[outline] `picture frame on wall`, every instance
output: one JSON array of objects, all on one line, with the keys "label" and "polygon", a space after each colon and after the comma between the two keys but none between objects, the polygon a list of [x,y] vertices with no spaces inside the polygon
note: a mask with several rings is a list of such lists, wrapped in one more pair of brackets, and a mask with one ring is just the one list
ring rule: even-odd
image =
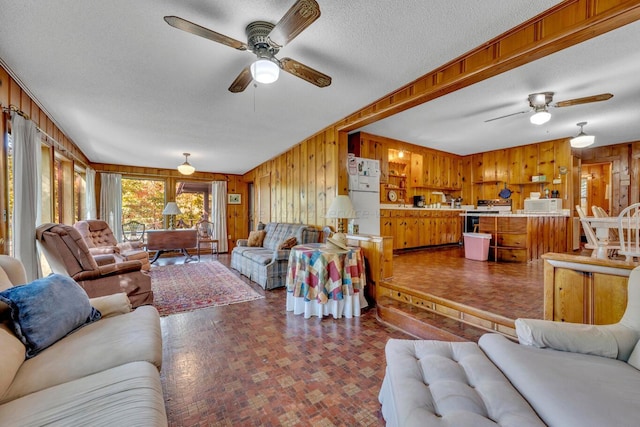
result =
[{"label": "picture frame on wall", "polygon": [[241,195],[239,194],[228,194],[228,204],[241,204]]}]

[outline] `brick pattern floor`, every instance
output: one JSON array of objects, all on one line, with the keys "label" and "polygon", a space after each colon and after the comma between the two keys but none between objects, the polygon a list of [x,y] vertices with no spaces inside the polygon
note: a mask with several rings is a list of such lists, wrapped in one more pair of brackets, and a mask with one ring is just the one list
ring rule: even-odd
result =
[{"label": "brick pattern floor", "polygon": [[[376,322],[373,309],[364,312],[360,318],[340,319],[296,316],[285,311],[286,290],[280,289],[265,292],[253,283],[254,288],[265,294],[266,299],[167,316],[161,319],[163,335],[163,363],[161,375],[170,426],[292,426],[303,425],[326,426],[384,426],[377,397],[384,374],[384,345],[389,338],[410,338],[404,334]],[[220,255],[219,260],[228,264],[228,256]],[[176,262],[170,258],[159,262]]]},{"label": "brick pattern floor", "polygon": [[[365,310],[360,318],[335,320],[331,317],[306,319],[285,311],[286,290],[280,289],[264,292],[259,286],[240,276],[246,282],[265,295],[265,299],[168,316],[161,319],[163,335],[163,365],[161,374],[170,426],[384,426],[377,397],[384,375],[385,362],[384,345],[389,338],[411,339],[407,335],[376,322],[374,309]],[[455,248],[410,252],[394,258],[394,281],[409,283],[427,292],[510,317],[515,316],[542,317],[542,263],[512,264],[465,260],[463,249]],[[181,263],[182,258],[160,258],[158,264]],[[219,255],[219,260],[228,266],[229,255]]]}]

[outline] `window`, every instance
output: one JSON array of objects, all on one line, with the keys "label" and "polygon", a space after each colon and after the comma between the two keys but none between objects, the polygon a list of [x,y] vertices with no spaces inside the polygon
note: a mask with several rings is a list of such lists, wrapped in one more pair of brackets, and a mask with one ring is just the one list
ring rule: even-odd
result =
[{"label": "window", "polygon": [[122,224],[134,220],[145,224],[146,229],[162,229],[164,219],[162,213],[165,203],[165,185],[163,180],[126,178],[122,177]]},{"label": "window", "polygon": [[205,219],[210,220],[211,216],[211,182],[179,181],[176,185],[176,202],[182,213],[177,219],[181,226],[192,227],[201,219]]},{"label": "window", "polygon": [[75,222],[82,220],[86,218],[86,178],[85,171],[79,168],[75,168],[74,173],[74,197],[73,201],[74,205],[74,218]]},{"label": "window", "polygon": [[75,218],[74,211],[73,194],[74,190],[73,175],[73,163],[68,159],[56,153],[54,161],[54,222],[68,224],[72,224]]}]

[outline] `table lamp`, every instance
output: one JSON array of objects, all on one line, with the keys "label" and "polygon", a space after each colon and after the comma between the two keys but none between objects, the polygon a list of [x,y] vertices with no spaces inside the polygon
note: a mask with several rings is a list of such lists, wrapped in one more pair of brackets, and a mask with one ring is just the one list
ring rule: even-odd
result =
[{"label": "table lamp", "polygon": [[176,203],[177,202],[168,202],[165,207],[162,213],[164,215],[168,215],[169,217],[169,229],[173,230],[174,228],[174,216],[182,214],[181,210],[179,208]]},{"label": "table lamp", "polygon": [[324,218],[331,218],[338,219],[338,233],[344,233],[343,219],[348,219],[357,218],[357,215],[349,197],[346,195],[338,195],[332,202]]}]

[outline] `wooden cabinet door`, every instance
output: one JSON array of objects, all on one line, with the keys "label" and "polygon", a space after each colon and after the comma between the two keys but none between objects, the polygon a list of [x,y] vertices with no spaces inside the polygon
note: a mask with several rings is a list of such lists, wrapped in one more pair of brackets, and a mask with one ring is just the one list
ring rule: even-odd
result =
[{"label": "wooden cabinet door", "polygon": [[424,178],[425,174],[423,162],[423,156],[420,154],[411,153],[411,168],[410,172],[411,184],[414,187],[420,187],[424,185]]}]

